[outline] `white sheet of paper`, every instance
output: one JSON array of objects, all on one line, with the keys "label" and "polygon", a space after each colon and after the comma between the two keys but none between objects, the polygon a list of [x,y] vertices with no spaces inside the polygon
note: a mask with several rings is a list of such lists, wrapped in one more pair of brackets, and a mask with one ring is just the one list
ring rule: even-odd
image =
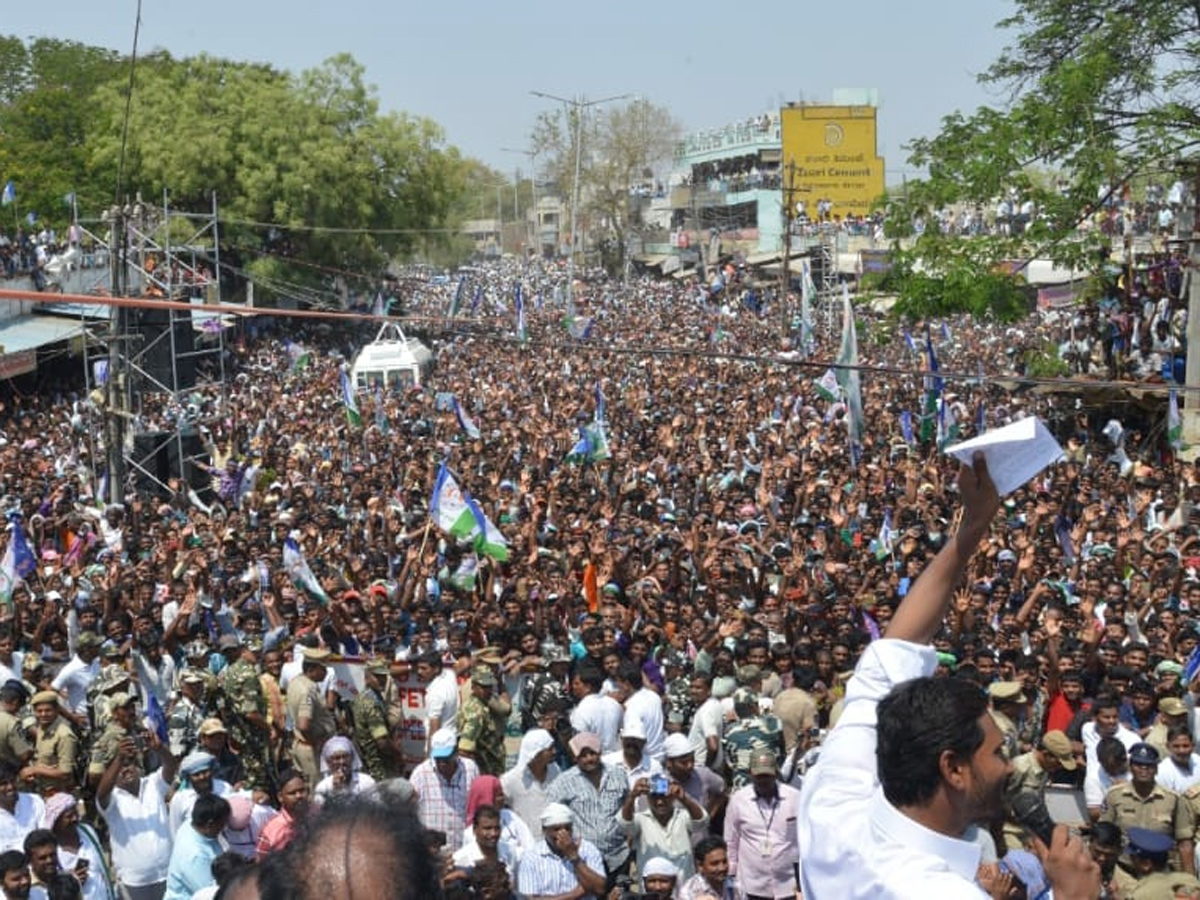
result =
[{"label": "white sheet of paper", "polygon": [[988,466],[988,470],[999,494],[1003,496],[1022,486],[1044,468],[1064,455],[1063,451],[1041,420],[1031,416],[990,431],[966,441],[946,448],[945,453],[970,465],[976,451],[983,451]]}]

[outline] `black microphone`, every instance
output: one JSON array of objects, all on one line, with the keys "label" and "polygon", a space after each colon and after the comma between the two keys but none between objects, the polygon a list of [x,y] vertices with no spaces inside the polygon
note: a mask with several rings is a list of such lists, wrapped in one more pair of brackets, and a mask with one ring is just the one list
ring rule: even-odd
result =
[{"label": "black microphone", "polygon": [[1043,799],[1039,794],[1031,791],[1022,791],[1014,796],[1009,803],[1015,819],[1026,829],[1035,835],[1048,847],[1051,843],[1055,826]]}]

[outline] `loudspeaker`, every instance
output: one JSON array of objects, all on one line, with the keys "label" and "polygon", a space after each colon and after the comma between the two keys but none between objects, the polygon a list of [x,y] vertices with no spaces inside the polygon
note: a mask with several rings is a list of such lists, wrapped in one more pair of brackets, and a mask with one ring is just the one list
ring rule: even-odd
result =
[{"label": "loudspeaker", "polygon": [[194,332],[190,315],[183,313],[176,314],[174,330],[174,348],[172,344],[170,310],[150,307],[127,310],[129,332],[136,336],[129,347],[129,354],[156,384],[143,377],[140,372],[133,371],[135,391],[156,392],[162,390],[161,385],[167,389],[188,390],[195,386]]},{"label": "loudspeaker", "polygon": [[177,436],[174,432],[162,431],[148,432],[134,436],[131,458],[136,465],[131,467],[138,489],[166,498],[170,494],[164,486],[182,473],[184,481],[207,503],[212,500],[211,477],[205,470],[194,464],[193,460],[200,456],[207,462],[202,441],[194,430],[190,429]]}]

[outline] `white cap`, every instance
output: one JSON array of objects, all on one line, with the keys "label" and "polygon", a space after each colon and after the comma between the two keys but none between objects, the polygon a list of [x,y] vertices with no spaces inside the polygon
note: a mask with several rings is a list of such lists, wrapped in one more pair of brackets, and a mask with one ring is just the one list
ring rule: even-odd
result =
[{"label": "white cap", "polygon": [[642,876],[643,880],[648,877],[654,876],[678,878],[679,874],[678,868],[668,860],[662,857],[653,857],[647,861],[642,868]]},{"label": "white cap", "polygon": [[676,733],[672,733],[665,738],[664,745],[665,758],[669,759],[695,755],[695,749],[687,737],[682,734]]},{"label": "white cap", "polygon": [[620,736],[622,739],[627,738],[643,740],[647,739],[644,726],[640,720],[636,718],[630,719],[626,717],[621,729]]},{"label": "white cap", "polygon": [[540,816],[540,823],[543,827],[547,827],[559,825],[569,825],[573,824],[573,814],[569,807],[560,803],[549,803],[543,810]]}]

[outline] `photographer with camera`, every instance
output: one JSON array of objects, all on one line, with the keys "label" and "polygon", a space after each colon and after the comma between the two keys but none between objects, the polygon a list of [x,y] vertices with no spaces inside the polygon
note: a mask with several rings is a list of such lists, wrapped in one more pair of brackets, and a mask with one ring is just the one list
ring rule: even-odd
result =
[{"label": "photographer with camera", "polygon": [[[689,878],[695,872],[692,856],[692,834],[706,828],[709,820],[706,810],[665,774],[658,774],[636,781],[624,800],[620,815],[621,824],[632,843],[636,857],[641,864],[655,857],[669,860],[683,879]],[[649,797],[647,811],[635,812],[636,800],[643,796]]]}]

